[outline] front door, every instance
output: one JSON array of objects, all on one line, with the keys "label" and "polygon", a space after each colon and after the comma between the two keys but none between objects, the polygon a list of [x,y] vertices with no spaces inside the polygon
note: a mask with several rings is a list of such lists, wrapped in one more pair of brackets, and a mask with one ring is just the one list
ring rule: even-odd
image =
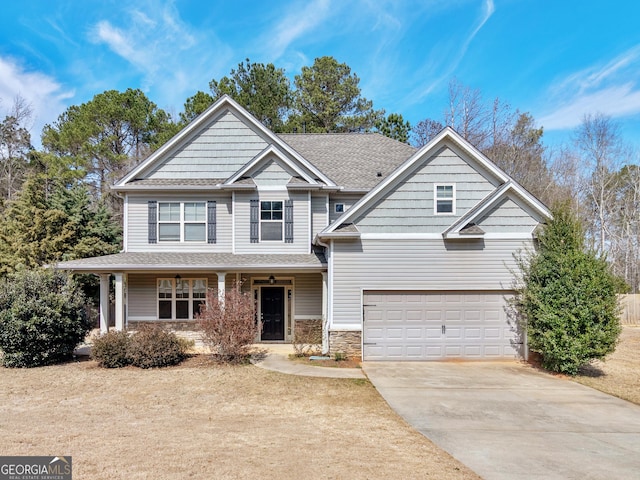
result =
[{"label": "front door", "polygon": [[261,287],[261,309],[263,328],[261,340],[284,340],[284,287]]}]

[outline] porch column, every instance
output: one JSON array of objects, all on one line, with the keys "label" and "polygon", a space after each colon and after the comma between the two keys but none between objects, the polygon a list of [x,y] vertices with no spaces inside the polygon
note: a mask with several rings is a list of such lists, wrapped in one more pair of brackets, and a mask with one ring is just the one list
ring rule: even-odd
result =
[{"label": "porch column", "polygon": [[219,302],[223,304],[224,303],[225,295],[225,282],[226,272],[218,272],[216,273],[218,280],[218,296]]},{"label": "porch column", "polygon": [[124,273],[115,273],[115,330],[120,331],[124,330]]},{"label": "porch column", "polygon": [[100,333],[103,334],[108,332],[109,324],[109,294],[110,274],[100,274],[100,302],[99,309],[100,329]]},{"label": "porch column", "polygon": [[324,354],[328,353],[329,349],[328,326],[327,316],[328,306],[328,272],[321,272],[322,278],[322,353]]}]

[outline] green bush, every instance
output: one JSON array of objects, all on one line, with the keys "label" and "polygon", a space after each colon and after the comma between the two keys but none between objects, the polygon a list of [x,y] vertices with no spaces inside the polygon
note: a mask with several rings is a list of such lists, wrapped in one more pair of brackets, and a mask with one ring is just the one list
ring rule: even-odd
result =
[{"label": "green bush", "polygon": [[516,304],[525,321],[529,348],[541,355],[542,366],[548,370],[575,375],[581,367],[596,359],[601,359],[614,351],[621,329],[619,321],[619,308],[616,294],[622,283],[612,273],[606,261],[585,248],[583,232],[578,222],[568,210],[556,210],[552,220],[539,238],[539,250],[528,258],[519,260],[522,276],[522,286],[519,290]]},{"label": "green bush", "polygon": [[169,366],[177,364],[186,358],[189,346],[188,342],[181,339],[174,333],[166,331],[160,325],[144,325],[135,333],[131,337],[127,350],[127,355],[132,365],[142,368],[149,368]]},{"label": "green bush", "polygon": [[107,368],[117,368],[129,365],[131,361],[127,353],[131,340],[130,335],[124,331],[110,331],[93,339],[93,343],[91,351],[91,357],[98,362],[99,366]]},{"label": "green bush", "polygon": [[11,274],[0,282],[0,349],[3,353],[1,361],[5,367],[32,367],[57,363],[71,358],[74,350],[84,339],[92,326],[85,309],[85,297],[70,276],[64,273],[45,270],[33,270]]}]

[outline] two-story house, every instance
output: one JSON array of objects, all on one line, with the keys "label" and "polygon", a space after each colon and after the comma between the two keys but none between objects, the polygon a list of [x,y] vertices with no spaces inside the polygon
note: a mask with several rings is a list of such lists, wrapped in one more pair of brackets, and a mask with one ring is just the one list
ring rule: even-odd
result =
[{"label": "two-story house", "polygon": [[551,215],[545,207],[449,127],[419,150],[378,134],[274,134],[226,95],[112,187],[124,200],[124,244],[122,253],[59,263],[58,268],[101,275],[101,330],[107,329],[110,278],[115,278],[115,329],[130,328],[140,322],[164,322],[175,328],[189,328],[209,287],[222,293],[237,282],[253,295],[263,326],[259,341],[291,341],[300,321],[322,324],[324,351],[363,355],[364,359],[503,358],[521,353],[525,339],[507,317],[505,307],[513,286],[514,253],[532,245],[534,230]]}]

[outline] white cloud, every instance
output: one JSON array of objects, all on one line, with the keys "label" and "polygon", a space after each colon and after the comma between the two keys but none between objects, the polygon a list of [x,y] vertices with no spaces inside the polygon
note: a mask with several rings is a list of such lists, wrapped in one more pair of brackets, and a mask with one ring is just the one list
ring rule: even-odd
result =
[{"label": "white cloud", "polygon": [[539,123],[549,130],[557,130],[570,129],[579,125],[586,114],[601,113],[616,118],[625,117],[640,114],[640,44],[628,50],[608,61],[599,63],[569,75],[550,87],[548,104],[552,105],[539,117]]},{"label": "white cloud", "polygon": [[310,33],[327,19],[331,13],[331,5],[329,0],[314,0],[301,9],[293,11],[280,20],[273,30],[269,32],[264,42],[264,49],[273,60],[279,59],[294,41]]},{"label": "white cloud", "polygon": [[40,72],[34,71],[28,71],[14,59],[0,56],[0,97],[2,101],[0,110],[4,116],[11,108],[14,100],[18,95],[24,98],[30,105],[33,111],[33,126],[31,127],[32,141],[36,147],[40,147],[40,136],[43,126],[54,121],[66,108],[66,100],[74,96],[74,91],[67,90],[53,78]]},{"label": "white cloud", "polygon": [[117,26],[110,20],[99,21],[91,31],[93,42],[105,44],[109,49],[129,63],[142,74],[142,89],[147,92],[153,91],[153,96],[162,108],[181,107],[184,100],[198,89],[205,89],[212,77],[227,63],[231,49],[216,38],[214,32],[198,32],[182,21],[178,12],[172,2],[167,2],[165,5],[144,11],[135,8],[128,10]]},{"label": "white cloud", "polygon": [[453,38],[453,42],[462,45],[451,55],[447,54],[445,57],[446,65],[428,65],[421,69],[420,76],[424,78],[428,72],[438,71],[442,72],[437,78],[426,85],[423,85],[413,91],[407,98],[408,101],[415,102],[423,99],[437,88],[441,83],[449,80],[464,57],[469,47],[476,36],[495,12],[494,0],[484,0],[482,11],[476,22],[474,27],[462,42],[457,38]]}]

